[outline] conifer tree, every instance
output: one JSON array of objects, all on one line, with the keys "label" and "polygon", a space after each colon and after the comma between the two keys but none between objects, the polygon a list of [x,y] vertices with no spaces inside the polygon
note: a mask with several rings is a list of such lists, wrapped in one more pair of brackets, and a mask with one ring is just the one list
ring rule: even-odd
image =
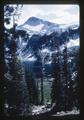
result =
[{"label": "conifer tree", "polygon": [[[15,23],[14,19],[13,20],[13,25],[12,29],[9,29],[9,30],[4,26],[5,30],[4,28],[5,38],[5,47],[8,47],[9,51],[6,53],[5,51],[5,61],[9,61],[7,62],[6,63],[8,69],[5,74],[5,88],[6,88],[4,92],[6,96],[5,99],[7,100],[5,100],[8,107],[7,106],[7,110],[8,114],[14,116],[23,115],[27,113],[29,113],[28,97],[27,88],[24,76],[24,69],[20,60],[18,59],[17,52],[16,36]],[[13,16],[13,17],[14,18],[14,16],[16,15],[17,16],[18,9],[18,5],[17,4],[15,9],[13,6],[9,5],[5,5],[4,8],[4,23],[9,24],[10,24],[10,17]],[[8,46],[7,43],[7,39],[8,41]]]},{"label": "conifer tree", "polygon": [[63,73],[65,86],[64,92],[65,96],[64,94],[65,98],[64,96],[65,102],[64,107],[65,105],[65,112],[67,110],[67,106],[68,102],[67,104],[68,100],[67,92],[68,84],[68,78],[67,74],[68,76],[67,65],[67,46],[65,44],[65,47],[63,51],[64,60],[63,69]]},{"label": "conifer tree", "polygon": [[68,32],[66,32],[64,33],[65,43],[63,53],[63,70],[62,75],[64,83],[64,87],[63,85],[64,89],[64,99],[63,97],[64,101],[64,109],[65,111],[73,109],[72,108],[72,102],[73,98],[72,100],[73,92],[73,83],[71,79],[71,73],[70,68],[68,64],[68,61],[69,57],[67,48],[68,36]]},{"label": "conifer tree", "polygon": [[36,85],[36,83],[31,72],[31,70],[30,72],[26,66],[25,67],[25,77],[27,85],[28,94],[29,98],[29,102],[30,106],[33,105],[38,105],[39,102],[38,97],[38,89]]},{"label": "conifer tree", "polygon": [[78,109],[80,109],[80,60],[79,56],[80,58],[79,51],[80,50],[78,50],[75,56],[76,62],[76,69],[74,81],[74,84],[72,84],[76,87],[73,87],[73,89],[74,91],[73,90],[74,95],[74,99],[75,105],[74,106]]},{"label": "conifer tree", "polygon": [[22,114],[24,115],[26,111],[24,111],[25,109],[28,110],[28,105],[29,107],[28,102],[28,97],[27,88],[24,75],[24,70],[22,65],[21,64],[20,60],[18,60],[18,58],[16,54],[16,44],[14,40],[12,40],[11,45],[11,49],[10,47],[11,51],[11,61],[9,63],[9,68],[10,74],[12,77],[12,78],[9,83],[8,86],[8,92],[7,101],[9,102],[7,102],[9,106],[9,108],[11,108],[9,112],[9,114],[16,115]]},{"label": "conifer tree", "polygon": [[59,37],[57,35],[56,33],[55,38],[53,38],[53,47],[56,48],[54,49],[58,51],[56,53],[52,55],[52,63],[54,64],[54,68],[53,75],[54,79],[52,85],[51,97],[52,99],[52,104],[55,103],[55,107],[54,105],[53,110],[54,111],[56,112],[61,110],[61,88],[60,75],[60,63],[59,59],[60,61],[59,57],[60,59],[59,48]]}]

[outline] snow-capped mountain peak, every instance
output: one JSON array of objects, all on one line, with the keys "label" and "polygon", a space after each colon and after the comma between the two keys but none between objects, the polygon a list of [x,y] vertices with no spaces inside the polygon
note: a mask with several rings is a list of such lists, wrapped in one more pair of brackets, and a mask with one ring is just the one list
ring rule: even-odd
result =
[{"label": "snow-capped mountain peak", "polygon": [[48,34],[54,31],[58,30],[59,26],[58,24],[52,23],[41,19],[36,17],[30,17],[25,23],[21,25],[16,27],[17,30],[23,30],[27,31],[27,33],[31,35],[36,34],[42,34],[40,35]]}]

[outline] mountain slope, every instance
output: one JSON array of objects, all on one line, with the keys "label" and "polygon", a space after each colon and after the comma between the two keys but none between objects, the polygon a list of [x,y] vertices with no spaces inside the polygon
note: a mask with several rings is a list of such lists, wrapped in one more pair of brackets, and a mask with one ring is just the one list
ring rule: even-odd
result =
[{"label": "mountain slope", "polygon": [[[23,61],[35,61],[40,59],[39,56],[40,52],[42,52],[42,54],[46,54],[46,56],[49,55],[47,56],[52,56],[53,53],[57,51],[53,48],[53,39],[56,43],[57,39],[59,39],[60,50],[64,50],[63,49],[65,43],[66,37],[67,39],[67,47],[69,48],[73,46],[73,47],[78,46],[79,46],[79,37],[80,27],[77,25],[72,24],[70,25],[60,25],[43,20],[35,17],[30,17],[24,24],[16,27],[17,35],[18,33],[19,39],[17,41],[18,47],[17,52]],[[48,63],[51,63],[50,57],[48,58],[46,59],[48,59]],[[20,31],[25,31],[26,33],[23,37],[22,34],[25,33]],[[6,50],[9,49],[7,46]],[[7,43],[8,45],[8,42]],[[46,52],[43,52],[44,51]]]}]

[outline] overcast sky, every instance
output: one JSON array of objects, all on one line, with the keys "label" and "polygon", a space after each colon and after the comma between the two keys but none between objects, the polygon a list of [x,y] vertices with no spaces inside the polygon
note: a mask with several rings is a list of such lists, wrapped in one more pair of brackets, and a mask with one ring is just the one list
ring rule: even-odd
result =
[{"label": "overcast sky", "polygon": [[31,5],[27,4],[29,5],[25,4],[27,5],[24,4],[22,10],[21,16],[19,17],[18,22],[19,25],[23,24],[27,19],[28,21],[28,18],[33,16],[47,20],[51,22],[57,23],[60,24],[66,24],[75,23],[79,24],[79,17],[80,19],[79,15],[80,11],[78,10],[80,10],[79,5],[71,5],[73,4],[66,5],[62,5],[64,4],[60,5],[50,4],[51,5],[45,4],[41,4],[43,5],[38,4],[37,6],[37,4]]}]

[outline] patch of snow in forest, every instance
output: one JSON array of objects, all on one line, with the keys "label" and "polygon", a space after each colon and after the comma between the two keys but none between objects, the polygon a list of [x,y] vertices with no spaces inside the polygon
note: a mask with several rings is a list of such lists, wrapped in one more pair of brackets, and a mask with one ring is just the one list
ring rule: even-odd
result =
[{"label": "patch of snow in forest", "polygon": [[36,61],[37,59],[36,58],[32,56],[33,57],[31,57],[26,60],[31,61]]},{"label": "patch of snow in forest", "polygon": [[55,78],[51,78],[48,80],[52,82],[54,79]]},{"label": "patch of snow in forest", "polygon": [[9,48],[6,47],[5,50],[8,51],[9,51]]},{"label": "patch of snow in forest", "polygon": [[73,60],[69,59],[68,58],[68,62],[71,62]]},{"label": "patch of snow in forest", "polygon": [[5,105],[4,103],[4,107],[7,108],[10,106],[6,103]]},{"label": "patch of snow in forest", "polygon": [[46,53],[44,52],[49,53],[50,52],[49,49],[45,48],[40,51],[43,52]]},{"label": "patch of snow in forest", "polygon": [[30,54],[22,58],[22,61],[36,61],[38,59],[35,57],[31,55],[33,54],[29,53]]},{"label": "patch of snow in forest", "polygon": [[29,58],[33,55],[30,53],[26,56]]},{"label": "patch of snow in forest", "polygon": [[51,64],[52,62],[53,61],[49,61],[44,64]]},{"label": "patch of snow in forest", "polygon": [[74,80],[75,79],[77,75],[77,71],[73,72],[72,76],[72,80]]},{"label": "patch of snow in forest", "polygon": [[68,111],[64,112],[66,111],[57,112],[57,114],[52,115],[54,116],[60,116],[71,115],[75,115],[80,114],[80,111],[78,110],[71,110],[73,111]]},{"label": "patch of snow in forest", "polygon": [[42,106],[39,105],[37,106],[33,106],[32,109],[32,115],[43,113],[47,112],[45,111],[50,111],[51,109],[50,108],[46,108],[46,105],[40,105]]},{"label": "patch of snow in forest", "polygon": [[22,45],[25,46],[27,45],[27,42],[23,42]]}]

